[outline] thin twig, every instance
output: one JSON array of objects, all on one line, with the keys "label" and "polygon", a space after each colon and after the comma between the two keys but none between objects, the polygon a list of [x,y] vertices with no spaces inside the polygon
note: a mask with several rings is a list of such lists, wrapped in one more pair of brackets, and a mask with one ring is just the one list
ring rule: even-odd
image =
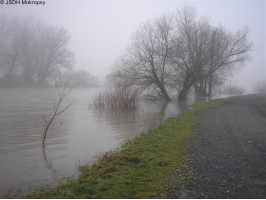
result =
[{"label": "thin twig", "polygon": [[43,126],[42,141],[43,149],[45,149],[45,144],[47,133],[52,123],[55,119],[58,116],[64,112],[68,109],[69,109],[72,104],[72,102],[69,103],[66,107],[62,108],[61,108],[64,102],[67,95],[69,95],[72,90],[73,89],[66,90],[68,82],[71,80],[69,78],[65,83],[63,89],[60,91],[58,87],[56,86],[58,98],[57,102],[57,104],[55,100],[53,108],[53,113],[51,117],[50,117],[48,121],[45,115],[42,115],[43,122]]}]

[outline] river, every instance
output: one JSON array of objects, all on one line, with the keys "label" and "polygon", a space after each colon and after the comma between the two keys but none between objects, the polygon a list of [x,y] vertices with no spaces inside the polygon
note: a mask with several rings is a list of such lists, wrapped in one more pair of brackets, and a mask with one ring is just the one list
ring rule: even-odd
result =
[{"label": "river", "polygon": [[182,111],[177,102],[166,103],[163,101],[138,101],[137,110],[128,112],[105,112],[89,109],[93,97],[100,89],[73,89],[65,103],[73,100],[73,105],[53,122],[49,130],[47,135],[45,152],[43,152],[41,136],[42,134],[42,115],[49,116],[53,109],[54,100],[57,94],[56,89],[6,89],[0,88],[0,158],[1,162],[0,169],[0,195],[11,194],[19,189],[24,189],[30,186],[37,186],[45,184],[53,183],[62,178],[77,175],[79,165],[83,164],[92,163],[98,156],[107,151],[113,150],[129,139],[142,132],[156,127],[167,118],[175,116]]}]

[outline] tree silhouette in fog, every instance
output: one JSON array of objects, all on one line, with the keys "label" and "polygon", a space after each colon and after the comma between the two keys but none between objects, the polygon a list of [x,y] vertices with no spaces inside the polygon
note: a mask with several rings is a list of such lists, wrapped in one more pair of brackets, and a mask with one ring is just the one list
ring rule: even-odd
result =
[{"label": "tree silhouette in fog", "polygon": [[0,84],[3,86],[37,86],[42,87],[47,85],[53,78],[55,74],[61,72],[62,69],[70,69],[74,61],[74,56],[67,46],[70,38],[67,31],[65,29],[47,25],[37,19],[25,17],[18,17],[10,18],[7,16],[2,15],[0,22],[0,73]]},{"label": "tree silhouette in fog", "polygon": [[208,19],[198,19],[195,13],[195,9],[190,7],[185,7],[182,9],[178,9],[175,13],[163,16],[147,22],[141,25],[133,35],[132,40],[125,54],[117,61],[112,74],[113,82],[118,82],[135,87],[135,90],[141,93],[147,93],[170,100],[171,96],[178,95],[178,99],[181,101],[185,100],[190,91],[193,87],[197,96],[211,96],[213,88],[223,83],[224,78],[233,71],[238,66],[247,60],[249,51],[251,51],[252,44],[248,39],[248,30],[244,30],[233,33],[225,30],[223,26],[214,27]]}]

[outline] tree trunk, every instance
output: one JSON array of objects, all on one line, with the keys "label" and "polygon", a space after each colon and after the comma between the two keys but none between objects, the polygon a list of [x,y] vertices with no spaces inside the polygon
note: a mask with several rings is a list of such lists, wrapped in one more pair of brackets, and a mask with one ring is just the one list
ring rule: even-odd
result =
[{"label": "tree trunk", "polygon": [[208,96],[204,87],[205,86],[198,86],[200,87],[195,87],[196,96],[204,97]]},{"label": "tree trunk", "polygon": [[170,101],[171,101],[171,100],[163,84],[159,83],[159,87],[165,100]]},{"label": "tree trunk", "polygon": [[154,69],[154,67],[152,71],[153,74],[155,83],[159,88],[160,89],[163,96],[165,100],[170,101],[171,101],[171,100],[165,88],[163,83],[158,77]]},{"label": "tree trunk", "polygon": [[179,94],[178,99],[179,102],[186,101],[188,92],[188,90],[185,90],[183,88]]},{"label": "tree trunk", "polygon": [[211,97],[212,95],[212,73],[210,76],[209,86],[208,90],[209,88],[208,92],[208,96]]},{"label": "tree trunk", "polygon": [[185,82],[184,80],[183,86],[180,92],[179,91],[178,101],[186,101],[188,93],[190,89],[193,85],[194,84],[196,79],[194,75],[193,77],[193,73],[192,75],[188,75],[187,73],[186,77]]},{"label": "tree trunk", "polygon": [[201,78],[201,79],[197,81],[194,85],[195,91],[196,96],[203,97],[209,96],[207,95],[206,84],[206,78]]},{"label": "tree trunk", "polygon": [[184,85],[184,86],[180,92],[178,98],[178,100],[179,102],[186,101],[187,97],[190,87],[188,85]]}]

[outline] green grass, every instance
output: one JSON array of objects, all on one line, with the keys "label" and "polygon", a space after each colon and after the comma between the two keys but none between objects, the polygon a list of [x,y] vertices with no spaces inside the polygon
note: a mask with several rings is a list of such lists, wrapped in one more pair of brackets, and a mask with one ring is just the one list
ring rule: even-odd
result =
[{"label": "green grass", "polygon": [[255,100],[255,104],[264,115],[266,116],[266,96],[262,96],[264,97],[260,97],[259,99]]},{"label": "green grass", "polygon": [[90,166],[80,166],[80,176],[76,179],[71,179],[57,186],[52,187],[46,186],[38,189],[25,198],[156,198],[159,193],[166,193],[170,186],[166,184],[171,178],[175,170],[179,165],[181,161],[181,157],[184,153],[184,144],[192,133],[192,129],[196,121],[196,113],[205,109],[217,106],[229,100],[227,98],[206,103],[194,104],[191,110],[180,115],[174,118],[169,119],[163,123],[156,129],[145,132],[124,144],[117,152],[109,152],[105,154],[94,164]]}]

